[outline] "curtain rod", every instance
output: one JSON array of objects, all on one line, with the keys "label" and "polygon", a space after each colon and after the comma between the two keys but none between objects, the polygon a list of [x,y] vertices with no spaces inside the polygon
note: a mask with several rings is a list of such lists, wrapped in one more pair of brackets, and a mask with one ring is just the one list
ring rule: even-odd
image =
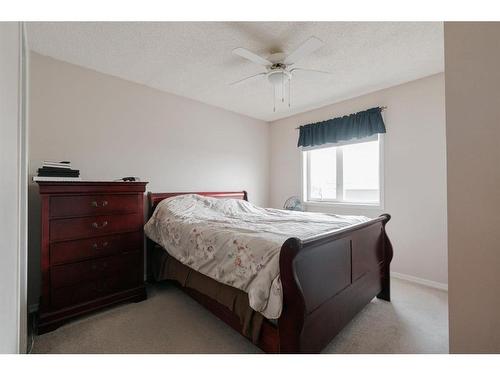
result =
[{"label": "curtain rod", "polygon": [[[382,111],[386,110],[388,107],[387,106],[383,106],[378,108],[382,109],[380,110]],[[296,127],[295,130],[299,130],[300,128],[301,127]]]}]

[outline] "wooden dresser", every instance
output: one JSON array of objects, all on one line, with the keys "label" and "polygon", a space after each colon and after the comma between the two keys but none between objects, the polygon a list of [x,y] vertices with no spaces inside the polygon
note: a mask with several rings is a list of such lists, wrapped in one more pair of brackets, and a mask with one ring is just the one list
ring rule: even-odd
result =
[{"label": "wooden dresser", "polygon": [[146,182],[38,182],[41,196],[41,261],[42,283],[38,332],[42,333],[55,329],[71,318],[113,304],[128,301],[139,301],[146,298],[144,283],[144,242],[143,231],[144,219],[143,202]]}]

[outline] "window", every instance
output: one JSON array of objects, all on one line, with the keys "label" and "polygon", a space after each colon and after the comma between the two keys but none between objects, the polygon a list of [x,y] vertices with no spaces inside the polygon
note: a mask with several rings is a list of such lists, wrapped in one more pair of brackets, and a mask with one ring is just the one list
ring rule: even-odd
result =
[{"label": "window", "polygon": [[376,135],[365,140],[339,144],[334,146],[313,149],[304,151],[304,176],[305,200],[309,202],[320,202],[343,203],[362,204],[376,206],[381,206],[381,138]]}]

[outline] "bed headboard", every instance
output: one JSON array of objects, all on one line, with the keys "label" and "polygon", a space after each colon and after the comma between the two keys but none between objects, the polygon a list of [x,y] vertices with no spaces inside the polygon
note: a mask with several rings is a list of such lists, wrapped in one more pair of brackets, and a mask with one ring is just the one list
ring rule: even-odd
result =
[{"label": "bed headboard", "polygon": [[225,198],[242,199],[248,201],[247,191],[239,191],[237,192],[180,192],[160,193],[156,193],[148,192],[148,217],[151,217],[158,203],[167,198],[180,195],[189,194],[195,194],[212,197],[219,198]]}]

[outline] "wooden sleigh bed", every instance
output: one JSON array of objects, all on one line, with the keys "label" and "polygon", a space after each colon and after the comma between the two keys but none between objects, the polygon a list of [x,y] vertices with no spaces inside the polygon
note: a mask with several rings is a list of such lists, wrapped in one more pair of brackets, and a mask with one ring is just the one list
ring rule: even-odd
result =
[{"label": "wooden sleigh bed", "polygon": [[[390,264],[393,254],[392,246],[386,234],[385,226],[390,219],[390,215],[384,214],[372,220],[322,234],[306,240],[295,238],[288,238],[282,246],[279,260],[280,274],[283,291],[283,310],[276,323],[264,319],[256,345],[267,353],[319,353],[341,330],[345,325],[375,297],[390,301]],[[222,320],[241,333],[242,326],[238,317],[222,304],[198,291],[190,288],[181,288]],[[233,198],[247,200],[247,192],[148,193],[149,217],[153,214],[155,208],[163,199],[184,194],[196,194],[220,198]],[[152,267],[153,251],[160,246],[148,239],[148,281],[153,282]]]}]

